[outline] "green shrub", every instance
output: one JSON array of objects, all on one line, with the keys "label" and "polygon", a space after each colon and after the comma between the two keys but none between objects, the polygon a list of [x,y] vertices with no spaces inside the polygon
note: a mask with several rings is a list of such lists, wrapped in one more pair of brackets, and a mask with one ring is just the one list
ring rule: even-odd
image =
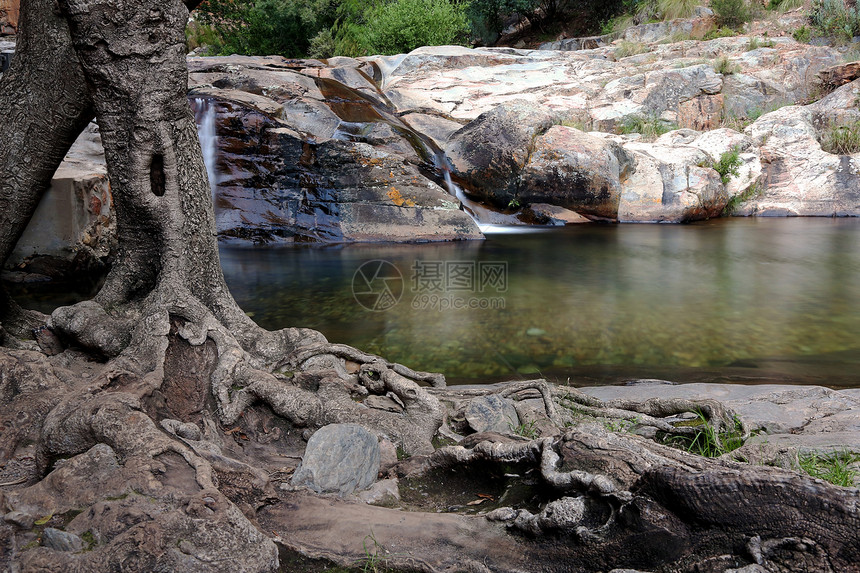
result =
[{"label": "green shrub", "polygon": [[657,5],[659,13],[667,20],[679,18],[687,18],[691,16],[695,8],[699,6],[701,2],[698,0],[657,0]]},{"label": "green shrub", "polygon": [[832,124],[827,127],[822,134],[821,139],[822,149],[827,152],[839,155],[848,155],[860,152],[860,119],[844,126],[840,126]]},{"label": "green shrub", "polygon": [[706,162],[700,166],[709,167],[717,171],[721,178],[722,183],[725,185],[730,181],[731,177],[740,175],[739,169],[744,163],[740,156],[740,149],[737,147],[732,147],[731,149],[721,154],[719,160],[715,162]]},{"label": "green shrub", "polygon": [[498,38],[504,27],[505,20],[514,14],[530,15],[539,4],[539,0],[473,0],[468,3],[466,11],[474,37],[487,44],[494,42]]},{"label": "green shrub", "polygon": [[730,28],[735,30],[740,29],[743,25],[751,20],[753,15],[752,8],[748,0],[712,0],[710,6],[715,13],[716,19],[718,26]]},{"label": "green shrub", "polygon": [[792,33],[792,37],[797,41],[803,43],[808,43],[811,38],[811,31],[805,24],[800,27]]},{"label": "green shrub", "polygon": [[212,47],[220,54],[271,55],[275,54],[290,57],[299,57],[306,54],[311,38],[321,29],[328,26],[333,15],[328,0],[314,0],[310,2],[295,0],[256,0],[249,2],[235,2],[231,0],[207,0],[195,12],[201,25],[210,27],[217,39]]},{"label": "green shrub", "polygon": [[823,35],[831,37],[840,42],[848,42],[855,36],[860,35],[860,6],[847,7],[842,0],[814,0],[812,6],[809,17],[812,25],[817,31]]},{"label": "green shrub", "polygon": [[724,27],[718,27],[712,29],[705,34],[702,39],[706,41],[726,37],[732,37],[737,35],[739,33],[735,30],[730,28]]},{"label": "green shrub", "polygon": [[626,134],[639,133],[647,140],[652,140],[668,132],[678,129],[677,125],[663,120],[653,115],[632,115],[624,118],[621,123],[618,129],[618,134]]},{"label": "green shrub", "polygon": [[374,5],[365,13],[365,28],[360,40],[370,53],[387,55],[408,52],[421,46],[461,43],[467,36],[469,29],[467,19],[462,6],[447,0],[396,0],[390,3]]}]

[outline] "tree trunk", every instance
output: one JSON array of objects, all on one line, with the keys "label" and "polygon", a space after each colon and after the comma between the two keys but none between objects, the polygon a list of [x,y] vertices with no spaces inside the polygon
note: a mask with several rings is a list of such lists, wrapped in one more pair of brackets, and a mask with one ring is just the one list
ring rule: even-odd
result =
[{"label": "tree trunk", "polygon": [[[49,187],[53,175],[74,141],[93,116],[92,102],[73,47],[65,19],[52,11],[54,4],[51,0],[23,0],[15,57],[0,81],[0,124],[4,129],[4,137],[0,138],[0,230],[0,269],[4,265],[28,224],[42,196]],[[35,326],[38,316],[21,312],[0,288],[0,322],[13,334],[24,335],[26,330]]]}]

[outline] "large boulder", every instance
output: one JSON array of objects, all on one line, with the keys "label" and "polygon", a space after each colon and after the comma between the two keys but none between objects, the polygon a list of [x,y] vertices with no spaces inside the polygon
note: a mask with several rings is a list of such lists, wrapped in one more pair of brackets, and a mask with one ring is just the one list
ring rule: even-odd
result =
[{"label": "large boulder", "polygon": [[622,192],[622,182],[632,175],[634,164],[632,157],[617,143],[589,135],[573,128],[555,125],[536,139],[521,177],[518,198],[525,203],[551,203],[597,219],[616,219]]},{"label": "large boulder", "polygon": [[820,140],[830,125],[851,125],[860,119],[855,102],[860,92],[860,81],[855,80],[812,105],[786,107],[765,115],[747,128],[746,132],[760,148],[762,171],[762,183],[759,192],[737,207],[736,214],[766,216],[860,216],[860,154],[840,155],[823,150]]},{"label": "large boulder", "polygon": [[530,153],[535,140],[552,125],[553,117],[548,111],[522,101],[496,107],[485,113],[452,135],[445,145],[445,151],[450,160],[456,175],[466,184],[468,194],[501,207],[505,207],[517,197],[520,175],[530,158]]}]

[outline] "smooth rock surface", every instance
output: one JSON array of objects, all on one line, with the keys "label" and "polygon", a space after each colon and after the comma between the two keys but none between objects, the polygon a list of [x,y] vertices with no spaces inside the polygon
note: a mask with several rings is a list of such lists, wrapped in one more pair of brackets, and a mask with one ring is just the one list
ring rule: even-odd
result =
[{"label": "smooth rock surface", "polygon": [[504,434],[512,431],[519,423],[517,412],[512,401],[506,398],[502,398],[497,395],[492,395],[473,399],[468,405],[465,412],[465,417],[471,428],[476,432],[495,432]]},{"label": "smooth rock surface", "polygon": [[380,466],[380,452],[377,438],[367,430],[356,424],[330,424],[315,432],[308,442],[301,464],[294,474],[291,482],[293,486],[305,486],[318,493],[337,493],[342,496],[352,493],[353,491],[366,489],[375,482]]}]

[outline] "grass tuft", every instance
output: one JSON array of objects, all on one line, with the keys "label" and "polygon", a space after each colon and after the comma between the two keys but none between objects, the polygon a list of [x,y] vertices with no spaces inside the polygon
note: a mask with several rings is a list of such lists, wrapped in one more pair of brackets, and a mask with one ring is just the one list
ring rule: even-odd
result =
[{"label": "grass tuft", "polygon": [[698,417],[693,423],[700,429],[692,436],[672,436],[666,439],[666,443],[700,456],[714,458],[735,450],[742,446],[744,442],[742,426],[739,420],[735,419],[734,427],[718,433],[701,412],[697,412]]},{"label": "grass tuft", "polygon": [[614,51],[614,55],[616,59],[620,59],[649,52],[650,48],[642,43],[636,42],[632,42],[625,40],[619,42]]},{"label": "grass tuft", "polygon": [[679,18],[689,18],[697,7],[701,4],[700,0],[657,0],[657,8],[659,12],[665,20],[671,20]]},{"label": "grass tuft", "polygon": [[678,129],[677,124],[663,120],[653,115],[632,115],[624,118],[617,130],[619,134],[627,134],[638,133],[642,135],[644,140],[652,140],[668,132]]},{"label": "grass tuft", "polygon": [[831,124],[824,130],[821,136],[821,141],[822,149],[829,153],[840,155],[849,155],[860,152],[860,120],[857,120],[847,125],[842,126]]},{"label": "grass tuft", "polygon": [[821,455],[813,453],[799,457],[799,463],[802,470],[812,477],[822,479],[832,484],[844,487],[853,487],[860,473],[851,464],[860,461],[860,456],[845,451],[826,455]]},{"label": "grass tuft", "polygon": [[733,63],[728,56],[723,55],[716,59],[713,64],[713,68],[716,73],[727,75],[732,75],[741,71],[740,65]]}]

